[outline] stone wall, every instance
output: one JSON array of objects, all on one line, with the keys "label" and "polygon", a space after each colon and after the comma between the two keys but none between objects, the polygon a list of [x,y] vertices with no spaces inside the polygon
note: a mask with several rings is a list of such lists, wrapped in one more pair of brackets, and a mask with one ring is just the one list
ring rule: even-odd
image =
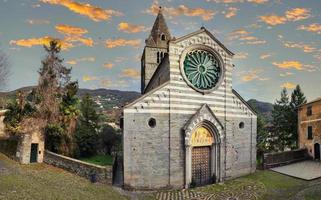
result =
[{"label": "stone wall", "polygon": [[111,166],[101,166],[84,162],[79,160],[68,157],[53,153],[54,152],[45,151],[44,162],[48,164],[52,165],[56,167],[61,168],[77,175],[85,178],[90,180],[94,182],[98,182],[103,183],[112,184],[112,175],[113,167]]},{"label": "stone wall", "polygon": [[300,161],[309,159],[309,155],[307,151],[307,149],[299,149],[297,150],[289,151],[274,153],[268,153],[264,154],[264,158],[263,162],[264,166],[264,169],[268,169],[271,168],[285,165]]},{"label": "stone wall", "polygon": [[4,154],[13,159],[16,159],[16,154],[18,142],[19,141],[15,138],[8,138],[10,139],[2,140],[0,138],[0,152]]}]

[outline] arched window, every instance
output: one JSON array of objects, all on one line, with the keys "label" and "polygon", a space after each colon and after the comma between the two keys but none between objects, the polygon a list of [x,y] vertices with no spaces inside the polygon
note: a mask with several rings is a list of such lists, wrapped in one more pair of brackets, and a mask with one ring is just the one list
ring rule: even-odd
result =
[{"label": "arched window", "polygon": [[159,63],[160,59],[160,54],[161,53],[157,52],[157,63]]},{"label": "arched window", "polygon": [[162,33],[161,36],[161,40],[164,41],[166,40],[166,38],[165,34]]}]

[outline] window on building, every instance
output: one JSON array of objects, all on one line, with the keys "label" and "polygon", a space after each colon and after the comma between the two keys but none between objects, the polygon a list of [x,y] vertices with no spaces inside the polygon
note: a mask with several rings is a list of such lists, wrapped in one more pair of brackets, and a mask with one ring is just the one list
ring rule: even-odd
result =
[{"label": "window on building", "polygon": [[312,106],[308,106],[307,109],[307,116],[311,116],[312,114]]},{"label": "window on building", "polygon": [[312,126],[308,126],[308,139],[310,140],[314,139],[313,138]]},{"label": "window on building", "polygon": [[161,40],[164,41],[166,40],[166,38],[165,34],[161,34]]},{"label": "window on building", "polygon": [[243,129],[245,125],[244,122],[240,122],[239,124],[239,128],[242,129]]},{"label": "window on building", "polygon": [[160,52],[157,52],[157,63],[159,63],[160,59]]},{"label": "window on building", "polygon": [[156,125],[156,120],[154,118],[150,118],[148,122],[148,125],[152,128],[154,128]]}]

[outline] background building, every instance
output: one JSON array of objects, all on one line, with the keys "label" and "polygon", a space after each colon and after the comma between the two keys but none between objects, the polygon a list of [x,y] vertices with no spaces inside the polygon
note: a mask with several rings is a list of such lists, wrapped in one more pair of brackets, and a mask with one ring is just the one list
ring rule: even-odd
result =
[{"label": "background building", "polygon": [[307,148],[308,150],[309,155],[315,159],[320,159],[320,155],[321,133],[321,98],[319,98],[315,100],[300,106],[298,109],[298,120],[299,142],[299,147],[302,148]]},{"label": "background building", "polygon": [[232,87],[232,73],[233,69],[232,58],[234,54],[230,51],[209,32],[204,28],[179,38],[172,37],[160,9],[143,52],[141,63],[142,76],[141,83],[141,89],[143,96],[125,107],[123,113],[124,117],[123,126],[124,186],[128,188],[145,189],[168,188],[186,188],[192,185],[200,185],[222,181],[254,172],[256,168],[256,130],[257,118],[254,112],[250,107]]}]

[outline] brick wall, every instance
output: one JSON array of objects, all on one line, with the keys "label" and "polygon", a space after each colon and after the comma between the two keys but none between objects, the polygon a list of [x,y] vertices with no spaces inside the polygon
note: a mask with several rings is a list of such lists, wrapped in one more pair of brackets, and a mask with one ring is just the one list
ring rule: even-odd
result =
[{"label": "brick wall", "polygon": [[96,181],[102,183],[112,184],[112,175],[113,167],[111,166],[101,166],[88,163],[75,159],[57,154],[53,153],[54,152],[45,151],[44,162],[46,163],[65,170],[92,181]]}]

